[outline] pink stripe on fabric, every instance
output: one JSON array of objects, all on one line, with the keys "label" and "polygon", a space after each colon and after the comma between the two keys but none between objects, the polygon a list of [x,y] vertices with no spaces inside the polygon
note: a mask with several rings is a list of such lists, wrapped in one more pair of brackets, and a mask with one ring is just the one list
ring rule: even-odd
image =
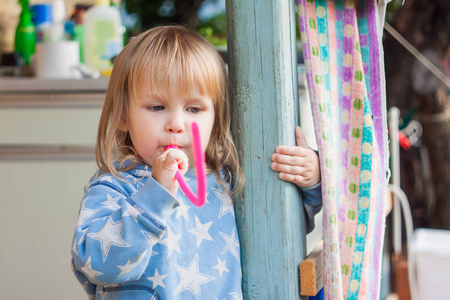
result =
[{"label": "pink stripe on fabric", "polygon": [[[352,90],[350,100],[344,109],[348,109],[350,116],[348,131],[348,136],[351,136],[351,132],[354,128],[358,128],[362,132],[362,127],[364,107],[358,110],[351,105],[356,98],[364,99],[365,88],[364,83],[353,80],[353,75],[356,70],[362,70],[362,59],[360,53],[356,51],[355,46],[359,35],[357,30],[356,21],[356,12],[354,8],[350,8],[345,4],[344,17],[344,55],[353,55],[352,64],[351,71],[347,71],[348,75],[344,73],[343,84],[349,81],[352,83]],[[352,166],[350,162],[350,157],[353,156],[361,157],[362,134],[358,138],[349,137],[349,155],[346,162],[348,177],[347,185],[354,183],[358,188],[355,193],[351,193],[347,187],[347,212],[353,210],[357,215],[358,209],[360,170],[360,165],[356,166]],[[349,270],[348,275],[343,277],[342,281],[344,298],[348,291],[350,276],[352,269],[354,251],[356,236],[357,217],[353,220],[347,218],[344,224],[344,242],[341,246],[341,264],[348,266]],[[352,242],[350,248],[345,242],[345,238],[352,238]],[[353,32],[353,36],[349,37],[349,30],[350,28]]]},{"label": "pink stripe on fabric", "polygon": [[[340,283],[340,258],[338,248],[338,231],[336,227],[336,221],[334,224],[329,222],[331,215],[336,215],[336,211],[334,198],[325,189],[322,191],[324,204],[324,250],[325,283],[327,298],[334,299],[341,299],[342,295],[342,287]],[[317,20],[315,13],[315,5],[301,0],[299,4],[304,6],[304,17],[301,15],[302,28],[304,29],[303,34],[306,34],[307,40],[303,45],[304,53],[308,53],[308,59],[304,60],[308,71],[312,74],[322,74],[321,63],[320,57],[311,55],[311,45],[319,45],[317,30],[311,30],[307,27],[307,23],[310,19]],[[313,113],[315,117],[315,124],[320,125],[316,127],[316,136],[320,136],[323,131],[332,139],[332,131],[329,121],[319,110],[317,101],[321,99],[325,99],[326,94],[322,85],[316,83],[312,75],[307,77],[308,81],[308,85],[313,95],[311,104]],[[332,148],[327,140],[318,139],[321,165],[326,166],[326,158],[332,153]],[[322,169],[322,181],[324,186],[334,186],[333,175],[330,169],[326,167]],[[303,10],[299,5],[299,11]],[[333,247],[333,252],[330,247]]]}]

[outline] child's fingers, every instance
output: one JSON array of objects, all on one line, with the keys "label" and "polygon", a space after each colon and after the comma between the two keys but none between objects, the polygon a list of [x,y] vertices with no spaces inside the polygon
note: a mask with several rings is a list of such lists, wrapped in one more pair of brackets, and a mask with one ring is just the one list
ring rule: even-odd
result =
[{"label": "child's fingers", "polygon": [[298,126],[296,126],[295,130],[296,142],[297,146],[303,147],[307,148],[308,147],[306,141],[306,140],[301,128]]},{"label": "child's fingers", "polygon": [[304,163],[305,158],[301,156],[286,155],[275,153],[271,156],[272,161],[277,163],[289,165],[294,166],[302,166]]},{"label": "child's fingers", "polygon": [[168,150],[168,152],[163,154],[160,158],[162,162],[162,166],[164,169],[172,171],[176,169],[174,168],[178,168],[178,165],[173,153],[171,154],[170,152],[172,151]]},{"label": "child's fingers", "polygon": [[178,166],[180,170],[183,175],[188,171],[189,165],[189,160],[185,152],[179,150],[181,153],[181,159],[176,162],[178,162]]},{"label": "child's fingers", "polygon": [[304,157],[307,155],[308,155],[309,148],[307,148],[296,146],[287,146],[281,145],[276,147],[276,153],[281,154],[295,156]]},{"label": "child's fingers", "polygon": [[307,170],[303,167],[294,165],[291,165],[281,164],[274,162],[271,164],[271,168],[275,171],[293,175],[304,175],[306,171]]},{"label": "child's fingers", "polygon": [[171,169],[175,167],[181,169],[182,173],[187,171],[188,167],[188,159],[186,155],[183,151],[176,149],[168,149],[163,155],[165,154],[165,157],[163,165],[165,169]]},{"label": "child's fingers", "polygon": [[279,178],[285,181],[293,183],[300,186],[305,184],[304,183],[306,178],[300,175],[294,175],[282,172],[279,173]]}]

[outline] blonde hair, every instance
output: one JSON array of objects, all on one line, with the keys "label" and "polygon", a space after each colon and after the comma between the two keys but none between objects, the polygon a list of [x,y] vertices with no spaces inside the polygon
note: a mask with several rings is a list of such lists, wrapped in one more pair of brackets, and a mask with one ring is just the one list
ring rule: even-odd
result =
[{"label": "blonde hair", "polygon": [[[226,67],[222,59],[214,48],[200,35],[182,26],[171,25],[153,28],[141,34],[135,38],[124,48],[115,61],[107,90],[105,101],[100,120],[98,131],[96,149],[96,160],[99,167],[102,171],[110,173],[119,179],[119,171],[127,171],[135,167],[137,163],[143,162],[135,150],[129,134],[120,130],[120,124],[127,118],[130,102],[138,98],[138,92],[145,86],[152,90],[162,88],[170,92],[170,83],[175,84],[181,94],[187,94],[196,86],[202,95],[206,95],[213,100],[215,117],[210,140],[205,152],[206,162],[209,168],[214,170],[221,185],[232,184],[231,196],[235,196],[243,190],[244,176],[239,164],[236,149],[232,139],[230,128],[230,105]],[[220,168],[225,173],[225,180],[220,173]]]}]

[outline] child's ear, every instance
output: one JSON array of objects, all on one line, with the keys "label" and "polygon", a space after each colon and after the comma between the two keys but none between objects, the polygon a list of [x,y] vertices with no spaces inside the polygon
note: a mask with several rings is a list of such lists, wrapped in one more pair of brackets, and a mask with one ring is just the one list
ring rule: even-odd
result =
[{"label": "child's ear", "polygon": [[123,132],[128,132],[128,130],[127,119],[126,118],[122,119],[122,120],[119,125],[119,130]]}]

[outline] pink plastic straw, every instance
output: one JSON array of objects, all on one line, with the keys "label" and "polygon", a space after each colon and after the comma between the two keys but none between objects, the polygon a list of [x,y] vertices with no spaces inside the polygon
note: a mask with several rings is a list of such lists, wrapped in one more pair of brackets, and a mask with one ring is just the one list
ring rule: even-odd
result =
[{"label": "pink plastic straw", "polygon": [[[180,170],[177,170],[175,177],[179,184],[181,189],[192,203],[197,206],[200,207],[204,205],[206,198],[206,170],[205,153],[202,151],[200,135],[198,126],[196,122],[192,123],[193,146],[195,166],[196,167],[197,189],[197,196],[195,194],[186,182]],[[178,146],[170,145],[166,149],[174,148],[178,148]]]}]

